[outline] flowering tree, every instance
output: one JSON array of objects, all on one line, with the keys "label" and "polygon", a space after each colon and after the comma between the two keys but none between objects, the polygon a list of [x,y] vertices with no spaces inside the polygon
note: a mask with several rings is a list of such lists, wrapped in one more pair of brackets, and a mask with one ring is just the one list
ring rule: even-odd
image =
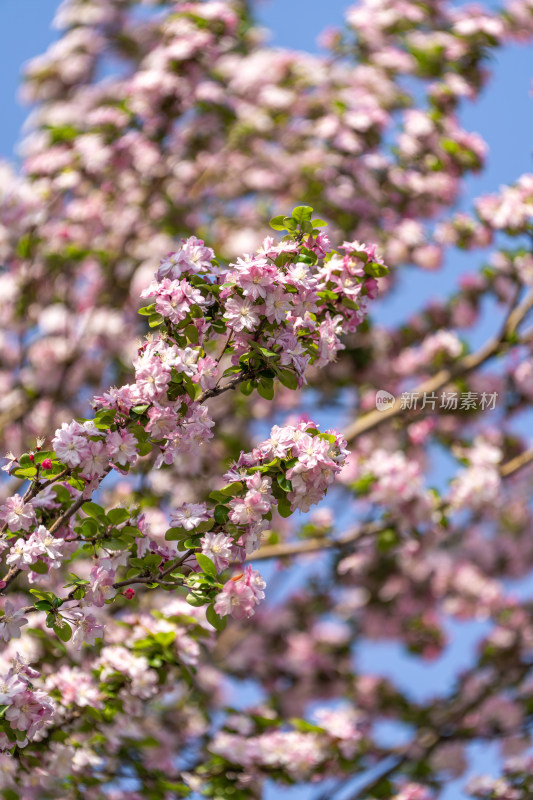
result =
[{"label": "flowering tree", "polygon": [[[471,214],[453,212],[466,175],[483,167],[485,143],[459,125],[458,112],[486,84],[489,52],[511,40],[527,40],[533,31],[532,3],[515,0],[503,11],[388,0],[361,3],[347,10],[345,30],[326,34],[324,58],[267,48],[245,2],[135,2],[131,0],[69,0],[57,11],[62,38],[26,69],[25,95],[35,105],[20,174],[4,166],[0,203],[2,319],[0,430],[9,455],[1,505],[1,603],[0,790],[5,798],[259,798],[267,778],[281,786],[307,782],[309,798],[430,800],[467,767],[470,743],[498,742],[504,759],[501,776],[472,778],[468,787],[473,798],[527,800],[532,790],[530,747],[533,626],[530,594],[516,583],[531,574],[531,444],[514,427],[533,395],[531,350],[533,177],[526,174],[496,195],[480,198]],[[430,699],[416,697],[411,678],[404,684],[364,671],[358,658],[363,644],[376,639],[394,642],[417,662],[445,656],[450,620],[484,621],[469,663]],[[472,268],[456,288],[395,328],[377,325],[372,314],[406,265],[434,271],[453,247],[472,251]],[[491,337],[475,350],[461,336],[474,328],[488,302],[494,310]],[[449,483],[432,489],[435,452],[445,452],[451,466]],[[401,745],[381,735],[383,720],[402,733]],[[490,247],[490,256],[476,264],[475,250]],[[307,513],[328,491],[328,506]],[[254,689],[238,697],[244,681]]]}]

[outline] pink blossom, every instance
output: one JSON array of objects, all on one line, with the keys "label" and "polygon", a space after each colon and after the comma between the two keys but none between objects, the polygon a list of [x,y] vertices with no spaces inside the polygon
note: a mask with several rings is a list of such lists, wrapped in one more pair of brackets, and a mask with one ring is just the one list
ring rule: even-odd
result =
[{"label": "pink blossom", "polygon": [[234,547],[231,537],[221,533],[215,533],[207,532],[202,538],[202,552],[210,558],[214,562],[217,572],[221,572],[228,567],[233,554]]},{"label": "pink blossom", "polygon": [[236,265],[238,269],[234,272],[236,284],[242,288],[244,295],[255,301],[259,298],[265,298],[276,274],[276,270],[264,259],[257,259],[241,262],[240,258]]},{"label": "pink blossom", "polygon": [[200,523],[209,519],[209,515],[206,509],[206,503],[185,503],[174,511],[171,515],[171,521],[173,525],[183,527],[187,530],[192,530],[197,527]]},{"label": "pink blossom", "polygon": [[266,298],[265,308],[264,312],[269,322],[273,322],[280,323],[286,320],[287,315],[292,311],[292,304],[289,298],[290,296],[285,294],[281,288],[276,288],[269,292]]},{"label": "pink blossom", "polygon": [[236,619],[242,619],[252,616],[254,612],[254,607],[264,596],[265,583],[260,574],[248,566],[244,573],[229,580],[217,596],[215,603],[215,611],[221,616],[231,615]]},{"label": "pink blossom", "polygon": [[84,458],[88,448],[88,441],[83,434],[83,430],[78,423],[63,423],[62,427],[56,431],[54,438],[52,443],[57,457],[65,464],[70,467],[77,467]]},{"label": "pink blossom", "polygon": [[59,567],[64,554],[66,543],[64,539],[55,537],[41,524],[34,533],[33,532],[27,541],[27,548],[31,551],[33,559],[32,563],[42,556],[49,562],[52,567]]},{"label": "pink blossom", "polygon": [[134,435],[123,431],[116,431],[108,434],[106,440],[106,447],[111,458],[118,464],[123,465],[134,463],[137,459],[137,440]]},{"label": "pink blossom", "polygon": [[268,513],[272,507],[269,501],[261,491],[250,491],[242,498],[233,498],[230,502],[231,510],[229,516],[230,520],[234,523],[238,525],[253,523],[260,519],[263,515]]},{"label": "pink blossom", "polygon": [[36,517],[34,509],[31,503],[25,502],[20,495],[16,494],[6,500],[0,508],[0,518],[6,523],[12,532],[16,532],[20,530],[28,531],[36,522]]},{"label": "pink blossom", "polygon": [[[90,614],[87,615],[79,609],[71,613],[75,620],[72,641],[75,647],[81,648],[82,644],[93,645],[97,638],[103,637],[103,626],[97,622],[96,618]],[[106,595],[111,593],[109,589],[104,589],[102,593]]]},{"label": "pink blossom", "polygon": [[163,365],[159,359],[154,359],[147,364],[142,364],[136,371],[136,383],[141,399],[147,401],[152,401],[159,398],[166,393],[170,379],[170,372]]},{"label": "pink blossom", "polygon": [[245,331],[243,330],[253,331],[258,325],[260,320],[259,313],[259,307],[252,304],[250,300],[246,298],[232,297],[227,301],[225,311],[224,318],[235,332]]},{"label": "pink blossom", "polygon": [[[94,566],[91,571],[91,580],[90,589],[86,596],[88,600],[95,605],[100,607],[104,605],[106,600],[112,599],[115,595],[116,591],[113,585],[115,578],[115,574],[114,570],[107,570],[99,566]],[[88,628],[84,628],[84,635],[87,633],[91,634],[95,630],[94,626],[91,627],[90,623],[87,621]]]},{"label": "pink blossom", "polygon": [[20,638],[21,634],[21,628],[29,622],[25,616],[22,609],[16,610],[14,605],[7,599],[4,604],[4,615],[0,619],[0,635],[6,643],[12,638]]}]

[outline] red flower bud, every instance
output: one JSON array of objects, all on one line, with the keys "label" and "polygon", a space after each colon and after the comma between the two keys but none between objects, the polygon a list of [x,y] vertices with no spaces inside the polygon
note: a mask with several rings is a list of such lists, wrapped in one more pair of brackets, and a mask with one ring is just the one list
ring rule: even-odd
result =
[{"label": "red flower bud", "polygon": [[52,462],[50,458],[45,458],[47,459],[43,459],[42,464],[41,463],[42,468],[46,470],[51,469],[52,465]]},{"label": "red flower bud", "polygon": [[135,594],[135,591],[130,587],[129,586],[122,594],[129,600],[133,598]]}]

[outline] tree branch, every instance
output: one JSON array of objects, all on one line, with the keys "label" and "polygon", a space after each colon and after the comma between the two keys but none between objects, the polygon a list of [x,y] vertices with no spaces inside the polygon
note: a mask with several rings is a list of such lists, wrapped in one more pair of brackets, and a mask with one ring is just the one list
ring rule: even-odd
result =
[{"label": "tree branch", "polygon": [[[378,534],[391,527],[391,523],[376,521],[366,524],[342,537],[335,539],[330,539],[326,537],[318,537],[310,539],[265,546],[255,553],[248,556],[247,561],[265,560],[272,558],[287,558],[325,550],[341,548],[344,546]],[[510,477],[526,466],[533,462],[533,448],[527,450],[500,466],[499,471],[502,478]],[[441,510],[447,511],[444,505]]]},{"label": "tree branch", "polygon": [[[449,367],[443,369],[411,390],[412,393],[429,394],[443,388],[454,379],[467,375],[493,357],[505,351],[515,343],[510,341],[517,330],[519,325],[526,315],[533,307],[533,290],[531,290],[520,304],[512,309],[506,318],[499,335],[489,341],[474,353],[465,355]],[[398,396],[390,407],[381,411],[376,409],[360,417],[355,421],[344,431],[344,435],[348,442],[352,442],[360,435],[376,428],[387,421],[402,415],[408,410],[401,407],[400,400]]]}]

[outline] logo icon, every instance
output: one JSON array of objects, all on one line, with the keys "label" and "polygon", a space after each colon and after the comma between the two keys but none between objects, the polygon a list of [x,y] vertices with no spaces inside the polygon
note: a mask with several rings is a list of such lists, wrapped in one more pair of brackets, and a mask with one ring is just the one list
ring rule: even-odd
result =
[{"label": "logo icon", "polygon": [[376,400],[375,398],[376,408],[378,411],[382,412],[393,406],[395,402],[395,397],[390,393],[384,390],[379,390],[376,394]]}]

